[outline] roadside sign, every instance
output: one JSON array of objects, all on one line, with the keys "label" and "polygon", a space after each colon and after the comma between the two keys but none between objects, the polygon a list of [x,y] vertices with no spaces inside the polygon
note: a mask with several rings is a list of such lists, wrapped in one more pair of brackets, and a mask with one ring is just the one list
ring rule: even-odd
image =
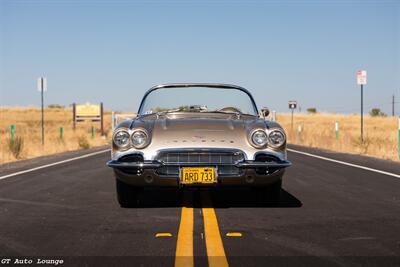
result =
[{"label": "roadside sign", "polygon": [[366,85],[367,83],[367,74],[366,70],[358,70],[357,73],[357,84],[360,85]]},{"label": "roadside sign", "polygon": [[293,132],[293,119],[294,111],[297,107],[297,101],[292,101],[294,100],[288,102],[289,109],[291,109],[291,129]]},{"label": "roadside sign", "polygon": [[289,104],[289,109],[293,109],[292,110],[297,108],[297,101],[289,101],[288,106]]},{"label": "roadside sign", "polygon": [[43,92],[47,91],[47,79],[44,77],[39,77],[37,80],[37,88],[39,92],[45,91]]},{"label": "roadside sign", "polygon": [[100,103],[100,105],[93,105],[89,103],[78,105],[74,103],[72,104],[73,108],[73,129],[75,130],[77,121],[78,122],[88,121],[95,122],[100,122],[101,132],[102,136],[104,136],[104,127],[103,120],[104,116],[103,103]]},{"label": "roadside sign", "polygon": [[99,120],[101,115],[101,109],[100,105],[93,105],[89,103],[85,103],[87,104],[80,105],[76,105],[76,115],[77,119],[82,118],[82,119],[86,118],[90,118],[95,120]]},{"label": "roadside sign", "polygon": [[358,70],[357,73],[357,84],[360,85],[361,93],[361,123],[360,127],[361,131],[361,142],[365,141],[364,140],[363,135],[364,130],[363,129],[364,122],[363,121],[363,86],[367,84],[367,71],[365,70]]}]

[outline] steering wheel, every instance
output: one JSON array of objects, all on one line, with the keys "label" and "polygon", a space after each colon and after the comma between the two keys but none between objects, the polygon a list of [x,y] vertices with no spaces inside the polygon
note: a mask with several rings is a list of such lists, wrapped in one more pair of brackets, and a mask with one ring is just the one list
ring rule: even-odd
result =
[{"label": "steering wheel", "polygon": [[234,107],[225,107],[220,109],[217,111],[226,112],[233,113],[237,113],[241,114],[242,113],[238,108]]}]

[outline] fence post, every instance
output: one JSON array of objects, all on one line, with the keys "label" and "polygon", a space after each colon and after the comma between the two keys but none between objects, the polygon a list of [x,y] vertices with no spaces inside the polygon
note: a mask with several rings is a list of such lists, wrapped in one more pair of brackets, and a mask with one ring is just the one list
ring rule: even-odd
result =
[{"label": "fence post", "polygon": [[64,139],[63,138],[63,127],[60,127],[59,132],[60,130],[60,140]]},{"label": "fence post", "polygon": [[10,127],[10,134],[11,140],[14,140],[14,134],[15,128],[14,124],[11,124]]},{"label": "fence post", "polygon": [[94,126],[92,126],[91,131],[91,138],[94,139]]},{"label": "fence post", "polygon": [[301,144],[302,142],[302,134],[303,128],[302,130],[302,125],[298,125],[298,138],[300,142]]},{"label": "fence post", "polygon": [[335,122],[335,131],[336,141],[340,140],[339,139],[339,123],[337,122]]}]

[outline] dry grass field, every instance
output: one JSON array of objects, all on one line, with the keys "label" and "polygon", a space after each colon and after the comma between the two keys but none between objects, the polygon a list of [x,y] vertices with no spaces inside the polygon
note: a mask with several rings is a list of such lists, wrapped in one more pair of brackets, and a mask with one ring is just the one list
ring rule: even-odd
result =
[{"label": "dry grass field", "polygon": [[[297,144],[306,146],[326,149],[335,151],[367,155],[389,160],[399,161],[397,149],[398,141],[398,117],[372,117],[368,115],[364,117],[364,143],[360,139],[360,116],[352,115],[328,114],[295,114],[293,130],[291,130],[291,114],[277,114],[277,121],[282,124],[287,132],[289,143]],[[339,122],[339,139],[336,141],[335,128],[335,122]],[[299,126],[301,126],[301,132],[299,132]]]},{"label": "dry grass field", "polygon": [[[72,127],[72,109],[45,109],[45,145],[41,146],[41,113],[39,108],[0,108],[0,164],[17,160],[9,148],[10,130],[10,125],[15,124],[15,138],[22,138],[23,146],[18,159],[27,159],[50,154],[109,144],[111,133],[111,114],[106,112],[104,125],[105,137],[100,137],[100,122],[88,122],[78,123],[75,132]],[[393,117],[365,117],[364,126],[365,139],[363,143],[360,142],[360,116],[349,115],[321,114],[308,115],[304,114],[295,114],[294,119],[294,126],[292,132],[290,114],[277,114],[277,121],[283,125],[287,132],[289,143],[297,144],[337,151],[373,156],[385,159],[398,160],[397,148],[398,136],[397,128],[398,119]],[[335,121],[339,122],[340,129],[338,141],[335,137]],[[96,128],[95,137],[91,139],[91,129],[92,125]],[[63,139],[60,139],[60,127],[63,127]],[[301,133],[297,130],[301,125]]]},{"label": "dry grass field", "polygon": [[[76,150],[108,144],[110,139],[111,131],[111,114],[106,112],[104,116],[104,124],[105,138],[100,135],[100,122],[85,122],[77,123],[76,130],[73,130],[72,115],[72,109],[68,108],[45,108],[45,146],[41,145],[41,113],[40,109],[34,108],[0,108],[0,164],[17,160],[9,148],[10,132],[10,125],[15,124],[15,140],[22,137],[23,143],[21,152],[17,159],[27,159],[60,152]],[[94,139],[91,136],[91,128],[93,124],[95,131]],[[63,138],[60,140],[60,127],[63,127]]]}]

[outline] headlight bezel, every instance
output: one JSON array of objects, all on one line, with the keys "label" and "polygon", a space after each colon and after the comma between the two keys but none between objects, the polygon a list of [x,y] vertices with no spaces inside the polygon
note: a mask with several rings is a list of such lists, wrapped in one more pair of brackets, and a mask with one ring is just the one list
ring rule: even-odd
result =
[{"label": "headlight bezel", "polygon": [[[269,146],[274,149],[278,149],[282,147],[286,144],[287,138],[285,133],[282,129],[278,128],[273,128],[268,131],[268,146]],[[274,132],[277,132],[281,134],[283,138],[283,141],[277,145],[275,144],[271,141],[271,137]]]},{"label": "headlight bezel", "polygon": [[[133,148],[138,149],[142,149],[146,147],[150,144],[150,136],[147,130],[142,128],[129,129],[127,128],[119,128],[114,131],[112,139],[113,143],[113,144],[118,150],[123,151]],[[145,139],[144,143],[143,143],[139,145],[135,145],[132,139],[135,133],[139,133],[138,132],[144,133]],[[117,135],[121,133],[121,132],[125,132],[128,136],[128,142],[122,145],[119,145],[116,140]]]},{"label": "headlight bezel", "polygon": [[[146,130],[141,128],[136,128],[138,129],[134,129],[131,134],[130,139],[132,147],[136,148],[137,149],[142,149],[146,147],[149,143],[149,135]],[[135,145],[133,139],[134,135],[139,132],[143,133],[145,137],[145,140],[143,144],[139,145]]]},{"label": "headlight bezel", "polygon": [[[263,129],[254,129],[249,136],[250,142],[251,143],[253,147],[258,148],[258,149],[267,147],[268,143],[268,136],[267,132]],[[261,133],[265,135],[265,142],[261,144],[255,142],[254,139],[254,135],[258,133]]]},{"label": "headlight bezel", "polygon": [[[116,130],[113,135],[113,143],[120,149],[126,149],[130,147],[131,143],[131,134],[130,134],[128,129],[121,128],[121,129]],[[124,131],[127,135],[127,139],[128,141],[127,143],[123,145],[119,145],[116,141],[116,136]]]}]

